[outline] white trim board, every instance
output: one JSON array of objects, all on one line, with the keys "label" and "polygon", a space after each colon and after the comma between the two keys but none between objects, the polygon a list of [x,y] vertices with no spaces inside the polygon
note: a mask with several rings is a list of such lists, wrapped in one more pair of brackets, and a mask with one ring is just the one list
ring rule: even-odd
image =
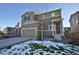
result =
[{"label": "white trim board", "polygon": [[23,28],[22,30],[34,29],[38,30],[37,29],[36,27],[32,27],[30,28]]},{"label": "white trim board", "polygon": [[40,21],[31,21],[33,22],[28,22],[21,24],[23,25],[35,23]]},{"label": "white trim board", "polygon": [[36,30],[39,31],[53,31],[51,30]]}]

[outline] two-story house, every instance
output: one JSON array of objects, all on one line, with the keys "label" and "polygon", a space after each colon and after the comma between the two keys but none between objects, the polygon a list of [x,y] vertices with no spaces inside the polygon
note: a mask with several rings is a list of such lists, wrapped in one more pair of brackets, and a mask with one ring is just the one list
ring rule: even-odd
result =
[{"label": "two-story house", "polygon": [[70,21],[69,19],[70,24],[71,32],[70,31],[71,35],[71,38],[74,39],[79,39],[79,11],[76,12],[70,16]]},{"label": "two-story house", "polygon": [[21,36],[26,37],[34,38],[39,39],[50,38],[61,39],[61,37],[63,34],[63,23],[62,22],[63,20],[61,16],[61,9],[56,9],[56,10],[45,12],[46,13],[37,14],[33,12],[26,12],[22,15],[21,28]]},{"label": "two-story house", "polygon": [[79,11],[77,11],[77,12],[71,15],[70,18],[69,23],[70,21],[71,32],[76,33],[74,32],[79,32]]}]

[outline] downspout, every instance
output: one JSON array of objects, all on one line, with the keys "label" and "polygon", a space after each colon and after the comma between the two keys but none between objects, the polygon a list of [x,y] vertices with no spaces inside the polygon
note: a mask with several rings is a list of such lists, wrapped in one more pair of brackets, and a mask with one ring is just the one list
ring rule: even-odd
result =
[{"label": "downspout", "polygon": [[41,32],[42,42],[43,40],[43,20],[42,22],[42,28]]}]

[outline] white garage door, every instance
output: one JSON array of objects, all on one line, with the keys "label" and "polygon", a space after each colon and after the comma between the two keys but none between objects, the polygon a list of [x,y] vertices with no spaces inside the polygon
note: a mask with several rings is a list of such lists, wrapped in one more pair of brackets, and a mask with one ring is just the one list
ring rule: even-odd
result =
[{"label": "white garage door", "polygon": [[22,36],[29,38],[36,38],[37,34],[36,29],[24,29],[22,32]]}]

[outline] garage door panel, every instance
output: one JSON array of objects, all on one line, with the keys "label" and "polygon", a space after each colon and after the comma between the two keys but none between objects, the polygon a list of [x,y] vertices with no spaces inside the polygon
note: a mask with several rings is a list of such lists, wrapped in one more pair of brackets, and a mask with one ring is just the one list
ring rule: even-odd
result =
[{"label": "garage door panel", "polygon": [[23,35],[24,37],[28,37],[35,38],[36,36],[36,34],[35,29],[26,29],[28,30],[23,30]]}]

